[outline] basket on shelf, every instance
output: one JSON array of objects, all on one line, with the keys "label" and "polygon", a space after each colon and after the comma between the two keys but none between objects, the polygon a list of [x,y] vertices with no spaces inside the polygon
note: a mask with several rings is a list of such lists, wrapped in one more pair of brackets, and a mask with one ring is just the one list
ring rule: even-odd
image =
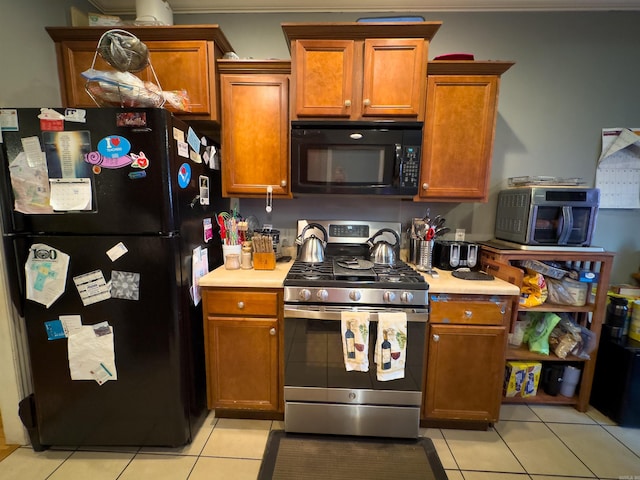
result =
[{"label": "basket on shelf", "polygon": [[[106,31],[100,38],[93,58],[92,67],[81,74],[87,79],[85,86],[85,90],[95,103],[101,107],[113,106],[128,107],[163,107],[165,99],[156,74],[151,62],[147,46],[134,35],[124,30],[113,29]],[[95,69],[95,63],[98,55],[117,71],[100,71]],[[154,82],[144,81],[133,74],[150,68]]]}]

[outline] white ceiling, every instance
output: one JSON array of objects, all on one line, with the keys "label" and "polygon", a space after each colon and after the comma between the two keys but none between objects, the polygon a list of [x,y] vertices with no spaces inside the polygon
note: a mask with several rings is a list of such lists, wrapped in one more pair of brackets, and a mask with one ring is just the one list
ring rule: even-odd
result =
[{"label": "white ceiling", "polygon": [[[461,11],[585,11],[640,10],[640,0],[394,0],[268,0],[268,3],[263,0],[167,0],[174,14],[203,13],[266,12],[392,12]],[[136,0],[89,0],[101,13],[115,15],[136,15]],[[159,3],[166,0],[153,0]]]}]

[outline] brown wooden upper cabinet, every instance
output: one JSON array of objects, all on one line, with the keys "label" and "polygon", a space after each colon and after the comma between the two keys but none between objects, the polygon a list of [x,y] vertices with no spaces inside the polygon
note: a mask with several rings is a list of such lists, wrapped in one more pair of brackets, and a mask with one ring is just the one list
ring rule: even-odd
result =
[{"label": "brown wooden upper cabinet", "polygon": [[501,74],[507,71],[514,63],[498,61],[443,61],[430,61],[428,65],[426,115],[423,132],[423,142],[419,193],[414,199],[420,201],[487,201],[497,112],[498,93]]},{"label": "brown wooden upper cabinet", "polygon": [[[191,107],[191,112],[176,112],[177,115],[186,120],[220,121],[219,88],[218,75],[215,61],[226,53],[233,50],[223,33],[217,25],[182,25],[178,26],[145,26],[125,27],[126,31],[134,35],[148,46],[151,62],[161,88],[165,91],[186,89]],[[56,46],[61,93],[63,106],[76,108],[95,107],[95,103],[85,91],[85,80],[80,74],[92,66],[97,45],[103,33],[110,29],[105,27],[47,27],[46,29]],[[98,54],[94,68],[100,70],[114,70]],[[152,70],[148,67],[137,75],[144,80],[155,82]],[[172,110],[169,104],[164,104],[167,109]]]},{"label": "brown wooden upper cabinet", "polygon": [[292,70],[291,119],[316,119],[369,120],[394,118],[408,120],[423,120],[425,97],[428,47],[431,39],[440,26],[441,22],[341,23],[311,23],[281,24],[291,52]]},{"label": "brown wooden upper cabinet", "polygon": [[277,60],[220,60],[217,65],[220,71],[222,102],[222,192],[224,197],[255,197],[264,198],[267,194],[267,188],[271,186],[273,198],[290,198],[289,139],[289,118],[288,114],[290,62]]}]

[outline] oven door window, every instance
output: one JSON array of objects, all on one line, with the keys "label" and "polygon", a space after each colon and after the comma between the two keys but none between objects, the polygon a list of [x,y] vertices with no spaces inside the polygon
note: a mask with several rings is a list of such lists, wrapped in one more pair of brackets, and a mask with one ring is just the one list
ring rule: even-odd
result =
[{"label": "oven door window", "polygon": [[535,223],[533,233],[533,239],[536,243],[545,244],[583,244],[588,241],[591,225],[591,218],[594,213],[592,207],[538,206],[535,216]]},{"label": "oven door window", "polygon": [[338,388],[382,390],[421,391],[423,372],[426,322],[409,322],[407,334],[405,378],[382,382],[377,380],[374,359],[374,349],[376,337],[377,322],[370,322],[370,330],[368,350],[369,356],[369,372],[347,371],[345,367],[339,321],[331,320],[316,320],[288,318],[285,321],[285,385],[300,387]]},{"label": "oven door window", "polygon": [[311,145],[301,147],[301,158],[300,181],[301,185],[356,186],[384,186],[391,185],[393,181],[395,152],[390,146],[362,145]]}]

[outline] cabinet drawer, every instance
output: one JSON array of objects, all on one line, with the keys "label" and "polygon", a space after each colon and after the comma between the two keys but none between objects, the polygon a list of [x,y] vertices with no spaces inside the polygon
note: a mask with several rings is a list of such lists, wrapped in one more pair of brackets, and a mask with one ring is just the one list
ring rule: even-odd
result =
[{"label": "cabinet drawer", "polygon": [[204,295],[205,299],[205,312],[210,315],[225,315],[244,316],[249,315],[272,316],[278,316],[279,303],[279,296],[277,291],[266,291],[223,289],[212,289],[205,291]]},{"label": "cabinet drawer", "polygon": [[501,325],[505,323],[510,316],[511,304],[507,299],[496,299],[495,301],[483,300],[478,300],[470,298],[462,301],[457,300],[453,301],[436,297],[435,300],[432,296],[429,323],[471,324],[486,325]]}]

